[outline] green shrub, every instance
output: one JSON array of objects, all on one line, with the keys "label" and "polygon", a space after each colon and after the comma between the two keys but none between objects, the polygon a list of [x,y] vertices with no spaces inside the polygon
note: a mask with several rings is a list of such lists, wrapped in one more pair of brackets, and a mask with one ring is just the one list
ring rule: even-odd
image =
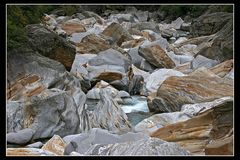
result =
[{"label": "green shrub", "polygon": [[28,24],[40,23],[41,18],[45,12],[46,13],[47,13],[55,8],[56,8],[56,6],[36,5],[8,5],[7,8],[7,50],[11,50],[11,49],[20,47],[22,45],[27,41],[27,37],[25,32],[24,27]]}]

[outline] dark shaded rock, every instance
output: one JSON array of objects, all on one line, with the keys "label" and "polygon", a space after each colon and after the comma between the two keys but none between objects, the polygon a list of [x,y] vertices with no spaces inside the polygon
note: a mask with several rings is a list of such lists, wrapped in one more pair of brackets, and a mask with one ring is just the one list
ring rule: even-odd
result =
[{"label": "dark shaded rock", "polygon": [[205,36],[213,34],[219,31],[228,23],[229,23],[229,20],[233,18],[233,14],[232,13],[220,12],[215,12],[217,13],[212,13],[203,15],[199,17],[198,18],[193,20],[190,30],[190,32],[194,37],[201,36]]},{"label": "dark shaded rock", "polygon": [[144,82],[144,78],[140,75],[133,75],[133,76],[129,81],[129,88],[128,93],[129,91],[130,95],[144,95],[143,92]]},{"label": "dark shaded rock", "polygon": [[32,49],[36,51],[37,51],[44,56],[48,57],[57,61],[61,63],[65,66],[67,70],[70,70],[75,57],[75,48],[69,43],[64,39],[53,32],[48,30],[42,26],[37,24],[33,24],[35,25],[27,25],[26,28],[27,34],[29,39],[28,39]]}]

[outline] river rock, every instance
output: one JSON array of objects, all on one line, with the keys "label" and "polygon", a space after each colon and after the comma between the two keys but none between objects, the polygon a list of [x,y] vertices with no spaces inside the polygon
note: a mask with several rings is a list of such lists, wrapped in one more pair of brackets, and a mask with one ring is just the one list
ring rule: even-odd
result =
[{"label": "river rock", "polygon": [[174,62],[173,62],[162,48],[158,45],[154,45],[152,46],[148,47],[143,47],[139,48],[139,55],[144,57],[147,61],[157,67],[171,68],[175,67],[175,66]]},{"label": "river rock", "polygon": [[89,148],[89,149],[86,153],[86,155],[189,155],[189,152],[178,145],[172,142],[168,142],[155,138],[150,138],[146,139],[143,139],[136,141],[131,142],[119,143],[105,145],[101,144],[97,144]]},{"label": "river rock", "polygon": [[103,51],[99,53],[98,54],[97,56],[93,58],[88,61],[88,64],[92,66],[111,65],[123,66],[126,72],[131,63],[129,59],[128,59],[118,51],[117,51],[113,49],[109,49],[104,51]]},{"label": "river rock", "polygon": [[[210,35],[208,39],[201,44],[205,47],[200,47],[197,52],[197,54],[199,54],[211,59],[218,60],[221,62],[228,60],[233,58],[233,14],[231,13],[211,13],[213,14],[209,14],[202,17],[205,23],[206,22],[207,23],[213,21],[214,25],[210,25],[210,28],[213,28],[209,30],[209,27],[200,27],[195,31],[193,31],[194,33],[201,32],[200,28],[205,29],[206,29],[206,32],[212,32],[215,34]],[[209,18],[206,17],[210,16],[209,17]],[[204,19],[207,18],[207,20]],[[202,21],[203,20],[199,21],[202,22]]]},{"label": "river rock", "polygon": [[106,129],[112,132],[113,133],[122,133],[127,132],[131,130],[131,127],[127,119],[127,117],[126,115],[121,108],[117,103],[112,97],[109,92],[109,89],[103,89],[101,90],[100,91],[100,100],[95,108],[90,115],[91,123],[92,128],[101,128]]},{"label": "river rock", "polygon": [[144,82],[147,82],[147,80],[150,75],[149,73],[142,70],[138,68],[133,65],[132,66],[131,65],[132,69],[134,75],[139,75],[143,77],[144,78]]},{"label": "river rock", "polygon": [[229,96],[233,96],[233,84],[231,80],[221,78],[212,73],[208,70],[205,69],[201,70],[200,69],[193,72],[187,76],[179,76],[181,77],[173,76],[168,78],[162,83],[157,92],[157,97],[152,101],[152,105],[159,109],[161,111],[165,112],[169,112],[180,111],[182,104],[190,104],[211,101],[222,97]]},{"label": "river rock", "polygon": [[137,124],[134,128],[135,131],[138,132],[142,132],[147,134],[151,134],[152,133],[158,129],[160,128],[168,125],[171,124],[183,121],[190,119],[191,117],[186,114],[182,112],[174,112],[170,113],[166,113],[156,114],[146,119],[145,119]]},{"label": "river rock", "polygon": [[31,144],[30,144],[25,147],[27,148],[41,148],[44,144],[41,142],[36,142]]},{"label": "river rock", "polygon": [[[191,152],[192,154],[199,155],[203,154],[208,153],[205,148],[207,148],[208,143],[212,141],[216,141],[220,140],[220,144],[218,146],[223,146],[226,144],[226,140],[234,133],[232,132],[233,126],[233,101],[228,99],[225,103],[199,113],[197,116],[185,121],[172,124],[166,126],[159,129],[151,134],[152,137],[157,137],[166,141],[171,142],[171,141],[175,142]],[[224,153],[221,147],[219,147],[218,152]],[[227,152],[232,155],[232,151]],[[218,127],[222,125],[226,127]],[[210,144],[209,147],[210,149]]]},{"label": "river rock", "polygon": [[192,69],[196,69],[202,67],[211,68],[218,64],[218,61],[210,59],[200,55],[198,55],[191,63],[191,67]]},{"label": "river rock", "polygon": [[232,13],[216,12],[217,13],[212,13],[203,15],[199,17],[198,18],[193,20],[190,30],[191,34],[192,34],[196,37],[197,36],[204,36],[213,34],[222,29],[225,24],[228,23],[228,22],[232,17],[233,16]]},{"label": "river rock", "polygon": [[104,24],[104,19],[102,17],[95,13],[90,11],[83,11],[82,14],[87,18],[95,17],[94,18],[96,19],[97,23],[102,24]]},{"label": "river rock", "polygon": [[141,31],[144,30],[151,30],[155,32],[159,32],[158,25],[154,22],[138,22],[140,23],[136,23],[132,25],[132,28],[135,28]]},{"label": "river rock", "polygon": [[73,33],[86,32],[86,31],[85,27],[83,23],[77,19],[72,19],[70,20],[69,20],[62,24],[62,29],[66,31],[67,35],[71,35]]},{"label": "river rock", "polygon": [[156,92],[157,90],[161,85],[168,77],[175,76],[185,76],[184,74],[178,71],[176,71],[172,69],[159,69],[157,70],[152,73],[151,74],[146,80],[146,87],[149,92]]},{"label": "river rock", "polygon": [[140,133],[136,133],[130,132],[120,135],[111,133],[107,130],[99,128],[93,128],[88,132],[79,134],[79,135],[74,136],[74,138],[70,140],[69,144],[67,145],[65,149],[64,154],[67,155],[73,151],[75,151],[81,154],[85,154],[86,151],[92,146],[96,144],[109,144],[125,142],[130,141],[134,141],[142,139],[148,137],[147,135]]},{"label": "river rock", "polygon": [[142,59],[141,63],[139,68],[145,71],[152,73],[156,68],[156,67],[152,65],[147,61],[144,59]]},{"label": "river rock", "polygon": [[195,58],[193,56],[187,55],[176,55],[174,52],[170,51],[171,52],[167,52],[167,54],[174,62],[176,66],[180,66],[178,65],[182,64],[189,62],[193,62],[191,61]]},{"label": "river rock", "polygon": [[93,17],[89,18],[83,19],[80,21],[84,26],[88,27],[91,27],[96,23],[96,19]]},{"label": "river rock", "polygon": [[70,73],[72,73],[78,77],[80,75],[84,75],[82,76],[88,77],[88,72],[85,66],[84,68],[84,65],[88,63],[89,60],[97,56],[94,54],[76,54],[75,57],[75,59],[72,66]]},{"label": "river rock", "polygon": [[118,92],[118,96],[122,98],[131,98],[130,94],[127,92],[122,90]]},{"label": "river rock", "polygon": [[103,34],[106,36],[108,36],[112,38],[113,42],[119,46],[121,46],[122,43],[126,41],[133,40],[133,38],[128,32],[128,31],[123,28],[120,24],[114,22],[110,24],[102,33]]},{"label": "river rock", "polygon": [[22,129],[24,130],[20,130],[16,132],[12,132],[7,134],[7,142],[10,143],[18,144],[22,145],[20,144],[25,144],[31,140],[33,136],[34,132],[34,130],[30,129]]},{"label": "river rock", "polygon": [[44,56],[48,57],[57,61],[61,63],[65,66],[67,70],[70,70],[75,57],[75,48],[69,43],[64,39],[53,32],[48,30],[42,26],[37,24],[32,24],[34,25],[27,25],[26,27],[26,31],[28,36],[28,40],[30,44],[32,49],[35,51],[37,51]]},{"label": "river rock", "polygon": [[116,20],[120,23],[125,22],[123,21],[130,22],[134,22],[134,18],[132,14],[111,14],[111,17],[110,15],[109,20],[113,21]]},{"label": "river rock", "polygon": [[6,151],[6,155],[9,156],[55,156],[55,154],[51,152],[36,148],[7,148]]},{"label": "river rock", "polygon": [[132,62],[136,67],[140,67],[141,62],[144,58],[141,56],[140,56],[138,51],[139,47],[133,47],[135,48],[130,48],[128,51],[129,55],[131,56]]},{"label": "river rock", "polygon": [[144,90],[144,80],[143,76],[139,75],[133,75],[129,80],[128,91],[130,94],[131,95],[145,95]]},{"label": "river rock", "polygon": [[60,136],[56,135],[54,135],[51,139],[46,142],[41,149],[47,151],[51,152],[57,155],[63,155],[65,146],[66,145],[62,138]]},{"label": "river rock", "polygon": [[234,67],[225,77],[225,78],[234,79]]},{"label": "river rock", "polygon": [[139,38],[141,39],[136,39],[128,41],[122,43],[121,48],[129,49],[132,48],[136,47],[142,44],[145,39],[143,38]]},{"label": "river rock", "polygon": [[176,37],[174,38],[178,37],[177,34],[177,30],[170,26],[172,25],[168,24],[158,24],[158,27],[160,31],[162,37],[165,38],[167,38]]},{"label": "river rock", "polygon": [[108,83],[102,80],[96,84],[92,89],[88,91],[87,95],[86,95],[88,99],[98,99],[99,101],[100,97],[100,90],[104,88],[104,89],[108,89],[110,94],[112,95],[110,96],[116,97],[118,95],[119,91],[113,87]]},{"label": "river rock", "polygon": [[[21,126],[25,128],[31,129],[35,131],[32,137],[32,140],[43,138],[47,138],[53,136],[54,134],[58,134],[62,136],[73,133],[77,132],[79,128],[79,121],[76,103],[72,97],[67,94],[67,92],[56,89],[49,90],[45,90],[39,94],[28,98],[29,100],[24,105],[21,109],[22,116],[19,117],[22,119],[16,119],[10,123],[17,124],[23,119]],[[13,113],[7,112],[11,115]],[[18,129],[23,129],[22,127]],[[70,127],[71,129],[67,128]],[[51,114],[51,116],[48,115]]]},{"label": "river rock", "polygon": [[180,29],[184,21],[180,18],[182,17],[178,17],[177,19],[171,22],[170,26],[174,28],[175,29]]},{"label": "river rock", "polygon": [[180,29],[184,31],[188,31],[189,33],[189,30],[190,32],[191,22],[187,23],[183,22],[180,28]]},{"label": "river rock", "polygon": [[180,112],[163,113],[157,114],[145,119],[137,124],[134,129],[137,132],[143,132],[147,134],[151,134],[152,133],[158,129],[162,127],[182,121],[184,121],[190,119],[194,117],[201,112],[203,112],[212,108],[223,104],[229,101],[233,101],[233,97],[222,97],[224,98],[217,99],[211,102],[207,102],[192,104],[187,104],[183,105]]},{"label": "river rock", "polygon": [[110,48],[110,46],[109,42],[100,36],[99,36],[95,34],[92,34],[88,35],[83,38],[82,38],[81,42],[76,44],[76,51],[79,53],[84,54],[88,53],[89,54],[96,54],[100,52],[101,51],[102,51],[106,50]]},{"label": "river rock", "polygon": [[233,59],[229,60],[228,60],[221,63],[211,68],[210,67],[210,71],[211,71],[217,75],[221,77],[224,77],[225,76],[232,70],[233,66]]},{"label": "river rock", "polygon": [[148,20],[148,16],[149,12],[147,11],[138,11],[134,13],[134,14],[140,22],[146,22]]}]

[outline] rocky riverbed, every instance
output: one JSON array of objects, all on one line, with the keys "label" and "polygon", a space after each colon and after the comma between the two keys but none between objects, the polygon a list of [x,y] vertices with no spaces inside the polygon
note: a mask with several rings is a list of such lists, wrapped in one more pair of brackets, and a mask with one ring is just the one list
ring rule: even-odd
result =
[{"label": "rocky riverbed", "polygon": [[39,156],[43,155],[52,156],[66,155],[71,156],[99,155],[233,155],[233,139],[234,135],[233,120],[233,85],[234,75],[233,42],[233,14],[223,12],[207,13],[188,23],[180,17],[168,23],[159,20],[154,12],[138,10],[132,6],[124,11],[107,11],[101,15],[87,10],[68,16],[62,16],[60,12],[46,13],[41,24],[30,24],[25,27],[28,38],[28,45],[11,50],[7,54],[7,155]]}]

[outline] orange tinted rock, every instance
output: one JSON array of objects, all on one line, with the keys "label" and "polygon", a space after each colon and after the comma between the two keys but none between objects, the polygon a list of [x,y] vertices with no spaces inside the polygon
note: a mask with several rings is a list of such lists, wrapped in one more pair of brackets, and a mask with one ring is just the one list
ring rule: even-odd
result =
[{"label": "orange tinted rock", "polygon": [[191,74],[187,76],[179,77],[173,76],[168,78],[162,83],[157,92],[157,97],[153,101],[154,105],[156,105],[160,110],[164,112],[175,111],[180,111],[182,105],[186,104],[190,104],[203,102],[212,101],[219,98],[227,96],[233,96],[233,83],[231,80],[227,80],[214,75],[213,73],[206,71],[196,71],[191,73]]},{"label": "orange tinted rock", "polygon": [[[157,137],[164,140],[171,142],[175,142],[177,143],[194,154],[205,154],[205,149],[209,142],[209,141],[223,138],[231,132],[233,125],[233,101],[228,101],[217,106],[205,111],[199,113],[197,116],[185,121],[172,124],[163,127],[152,133],[150,137]],[[226,153],[225,148],[230,148],[225,146],[225,141],[220,141],[219,149],[218,152]],[[210,153],[212,149],[209,149],[208,153]],[[217,148],[219,147],[214,147]]]},{"label": "orange tinted rock", "polygon": [[229,73],[233,67],[233,59],[229,60],[228,60],[221,63],[209,69],[212,71],[212,72],[221,77],[223,77]]},{"label": "orange tinted rock", "polygon": [[121,48],[133,48],[142,44],[144,40],[143,38],[139,38],[141,39],[136,39],[128,41],[122,43]]},{"label": "orange tinted rock", "polygon": [[172,60],[166,53],[159,45],[151,45],[153,46],[148,46],[139,48],[139,55],[144,57],[147,61],[157,67],[164,68],[173,68],[175,67],[175,63]]},{"label": "orange tinted rock", "polygon": [[113,41],[119,46],[121,46],[122,43],[126,41],[133,40],[133,38],[128,32],[128,31],[123,28],[120,24],[114,22],[108,26],[103,32],[102,34],[104,34],[106,36],[112,37]]},{"label": "orange tinted rock", "polygon": [[233,134],[232,136],[222,139],[216,141],[216,140],[206,146],[205,150],[205,154],[208,155],[233,155]]},{"label": "orange tinted rock", "polygon": [[94,34],[91,34],[83,38],[81,42],[76,45],[77,46],[76,49],[77,52],[83,54],[87,53],[96,54],[101,51],[103,51],[109,49],[111,47],[107,41],[99,36],[98,36]]},{"label": "orange tinted rock", "polygon": [[72,23],[67,23],[63,24],[62,28],[65,32],[66,30],[67,35],[71,35],[73,33],[85,32],[86,30],[83,24],[77,23],[76,23],[70,22]]},{"label": "orange tinted rock", "polygon": [[55,135],[45,144],[44,145],[41,149],[44,150],[49,151],[57,155],[63,155],[65,146],[66,146],[66,144],[60,136],[56,135]]},{"label": "orange tinted rock", "polygon": [[50,152],[46,151],[45,151],[41,149],[33,148],[7,148],[7,156],[38,156],[47,155],[51,156],[56,155]]},{"label": "orange tinted rock", "polygon": [[109,81],[120,80],[122,79],[123,75],[122,73],[114,72],[103,72],[99,74],[96,78],[96,79],[103,80],[107,82]]}]

